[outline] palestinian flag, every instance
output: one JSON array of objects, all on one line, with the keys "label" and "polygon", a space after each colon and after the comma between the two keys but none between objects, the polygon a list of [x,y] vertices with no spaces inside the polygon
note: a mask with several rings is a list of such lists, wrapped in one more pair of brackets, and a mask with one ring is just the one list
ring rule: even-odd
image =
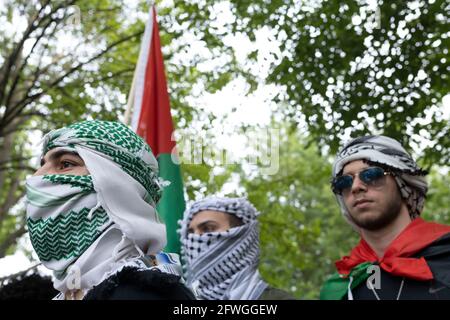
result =
[{"label": "palestinian flag", "polygon": [[179,253],[180,249],[179,237],[176,231],[178,227],[178,220],[182,217],[185,207],[182,178],[179,165],[172,160],[171,154],[176,154],[176,143],[172,138],[173,128],[168,91],[167,90],[166,80],[155,8],[152,6],[145,30],[128,103],[129,107],[133,107],[133,113],[130,124],[137,134],[144,138],[151,148],[159,164],[159,176],[165,180],[170,181],[170,185],[165,187],[162,198],[158,204],[157,210],[165,223],[167,230],[167,245],[164,250],[168,252]]}]

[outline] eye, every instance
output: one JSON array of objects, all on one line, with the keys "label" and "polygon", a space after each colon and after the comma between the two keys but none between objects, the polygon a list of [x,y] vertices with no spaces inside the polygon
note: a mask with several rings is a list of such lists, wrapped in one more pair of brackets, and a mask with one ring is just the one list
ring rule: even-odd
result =
[{"label": "eye", "polygon": [[63,169],[67,169],[75,167],[79,165],[79,164],[73,161],[63,160],[61,160],[60,164],[60,168]]},{"label": "eye", "polygon": [[353,177],[349,175],[342,175],[344,176],[337,177],[334,181],[333,185],[335,190],[335,192],[340,193],[347,189],[351,187],[353,183]]},{"label": "eye", "polygon": [[217,226],[214,224],[208,223],[210,224],[206,224],[202,226],[202,229],[201,227],[203,233],[208,233],[213,232],[217,230]]},{"label": "eye", "polygon": [[380,168],[376,167],[372,167],[362,171],[360,174],[360,179],[365,183],[371,183],[375,182],[380,179],[384,177],[384,170]]}]

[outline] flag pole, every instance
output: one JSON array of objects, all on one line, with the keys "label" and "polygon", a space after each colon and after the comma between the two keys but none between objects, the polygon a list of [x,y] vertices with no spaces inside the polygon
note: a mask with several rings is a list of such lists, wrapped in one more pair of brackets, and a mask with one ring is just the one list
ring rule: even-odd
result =
[{"label": "flag pole", "polygon": [[131,126],[133,130],[147,142],[158,162],[159,177],[165,181],[170,181],[170,185],[165,186],[162,197],[157,205],[157,212],[166,225],[167,237],[167,244],[163,251],[174,253],[180,253],[180,240],[177,232],[178,226],[177,221],[181,219],[185,208],[184,190],[180,164],[173,161],[172,153],[176,146],[176,142],[172,139],[174,128],[170,107],[170,99],[168,91],[158,26],[156,9],[154,5],[150,7],[149,17],[141,44],[141,48],[128,98],[125,120]]},{"label": "flag pole", "polygon": [[[127,105],[124,116],[124,124],[127,125],[131,125],[131,121],[132,113],[134,108],[133,108],[135,97],[134,93],[135,89],[135,85],[137,76],[137,72],[139,65],[139,59],[140,53],[136,62],[135,68],[131,85],[128,95],[127,101]],[[149,3],[149,7],[152,11],[155,5],[155,1],[154,0],[150,0]],[[155,10],[156,12],[156,7]]]},{"label": "flag pole", "polygon": [[136,77],[137,72],[136,72],[138,65],[138,63],[136,63],[136,64],[131,85],[129,92],[127,101],[127,105],[124,117],[124,124],[126,125],[130,125],[131,119],[131,115],[133,110],[134,97],[134,93]]}]

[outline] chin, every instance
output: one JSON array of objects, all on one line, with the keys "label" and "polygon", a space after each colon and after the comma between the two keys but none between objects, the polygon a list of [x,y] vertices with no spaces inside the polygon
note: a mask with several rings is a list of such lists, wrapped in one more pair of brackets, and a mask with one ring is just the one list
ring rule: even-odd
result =
[{"label": "chin", "polygon": [[358,227],[368,230],[372,231],[376,231],[382,229],[391,223],[392,221],[391,217],[377,213],[366,212],[366,213],[359,214],[356,218],[352,215],[353,220]]}]

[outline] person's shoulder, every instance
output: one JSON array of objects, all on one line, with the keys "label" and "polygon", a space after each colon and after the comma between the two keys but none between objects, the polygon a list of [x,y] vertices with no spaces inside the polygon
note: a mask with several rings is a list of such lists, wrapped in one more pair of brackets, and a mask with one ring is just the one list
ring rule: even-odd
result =
[{"label": "person's shoulder", "polygon": [[166,273],[156,269],[141,270],[133,267],[126,267],[119,272],[111,276],[90,290],[83,299],[86,300],[195,300],[193,293],[182,283],[180,277],[172,274]]},{"label": "person's shoulder", "polygon": [[441,236],[413,256],[418,257],[423,257],[427,260],[431,260],[433,259],[440,258],[444,255],[448,253],[450,253],[450,232]]},{"label": "person's shoulder", "polygon": [[263,292],[259,298],[258,300],[296,300],[292,295],[285,291],[280,289],[269,286],[263,291]]},{"label": "person's shoulder", "polygon": [[433,274],[434,280],[450,288],[450,232],[442,236],[429,245],[414,256],[418,258],[424,258],[431,271]]}]

